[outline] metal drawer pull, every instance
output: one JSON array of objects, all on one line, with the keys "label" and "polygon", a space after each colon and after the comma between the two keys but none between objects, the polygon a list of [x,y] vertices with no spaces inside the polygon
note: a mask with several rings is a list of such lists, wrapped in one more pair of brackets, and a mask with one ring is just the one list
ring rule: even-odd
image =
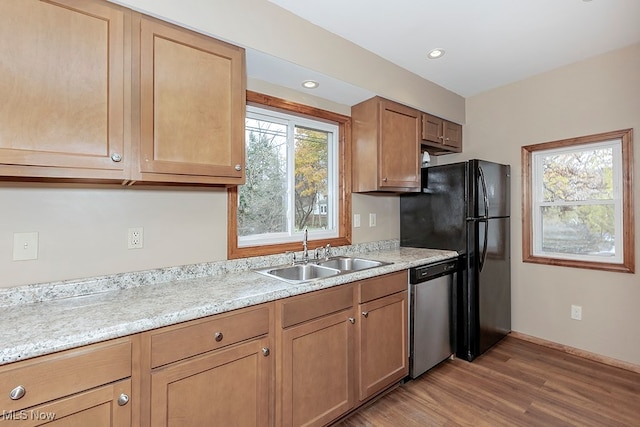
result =
[{"label": "metal drawer pull", "polygon": [[120,162],[122,159],[121,155],[118,153],[113,153],[111,156],[112,161],[115,162]]},{"label": "metal drawer pull", "polygon": [[269,356],[270,352],[269,348],[265,347],[263,349],[262,347],[262,352],[263,356]]},{"label": "metal drawer pull", "polygon": [[235,165],[235,169],[236,171],[240,171],[242,170],[242,166],[240,164],[236,164],[238,165]]},{"label": "metal drawer pull", "polygon": [[117,401],[118,405],[121,406],[125,406],[129,401],[129,397],[127,394],[123,393],[119,396],[119,397]]},{"label": "metal drawer pull", "polygon": [[366,318],[368,318],[369,312],[365,311],[361,313],[363,314],[362,315]]},{"label": "metal drawer pull", "polygon": [[351,322],[349,323],[355,324],[355,318],[351,317],[350,317],[347,319]]},{"label": "metal drawer pull", "polygon": [[26,389],[21,385],[20,385],[11,390],[11,391],[9,395],[11,400],[18,400],[22,398],[26,393]]},{"label": "metal drawer pull", "polygon": [[222,332],[216,332],[214,336],[216,342],[218,342],[222,341],[223,337],[223,336]]}]

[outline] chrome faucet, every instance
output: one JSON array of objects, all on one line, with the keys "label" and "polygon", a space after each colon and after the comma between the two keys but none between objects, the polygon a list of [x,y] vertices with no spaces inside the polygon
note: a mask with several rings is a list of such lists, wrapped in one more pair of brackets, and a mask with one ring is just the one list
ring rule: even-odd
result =
[{"label": "chrome faucet", "polygon": [[306,263],[309,261],[308,246],[307,239],[308,241],[308,231],[306,227],[305,227],[304,231],[303,244],[303,254],[302,259],[303,257],[303,262]]}]

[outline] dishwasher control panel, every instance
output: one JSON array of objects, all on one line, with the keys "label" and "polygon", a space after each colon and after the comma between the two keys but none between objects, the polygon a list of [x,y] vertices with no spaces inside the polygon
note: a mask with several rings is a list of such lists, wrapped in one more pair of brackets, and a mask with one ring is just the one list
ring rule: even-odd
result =
[{"label": "dishwasher control panel", "polygon": [[447,274],[450,274],[454,272],[458,269],[458,259],[450,260],[442,262],[417,267],[410,269],[410,283],[414,284],[418,283]]}]

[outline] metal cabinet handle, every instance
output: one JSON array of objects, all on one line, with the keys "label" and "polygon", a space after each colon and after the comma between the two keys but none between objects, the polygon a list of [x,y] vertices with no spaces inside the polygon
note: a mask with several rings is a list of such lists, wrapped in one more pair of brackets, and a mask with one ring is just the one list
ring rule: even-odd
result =
[{"label": "metal cabinet handle", "polygon": [[129,401],[129,397],[127,394],[123,393],[119,396],[119,397],[117,401],[118,405],[121,406],[125,406]]},{"label": "metal cabinet handle", "polygon": [[348,319],[351,324],[355,324],[355,318],[351,317],[348,318]]},{"label": "metal cabinet handle", "polygon": [[214,338],[216,342],[218,342],[222,341],[223,337],[223,333],[221,332],[217,332],[214,334]]},{"label": "metal cabinet handle", "polygon": [[270,349],[266,347],[263,347],[262,349],[262,353],[265,357],[270,355]]},{"label": "metal cabinet handle", "polygon": [[118,153],[113,153],[111,156],[112,161],[115,162],[120,162],[122,160],[122,156]]},{"label": "metal cabinet handle", "polygon": [[362,314],[365,318],[368,318],[369,312],[365,311],[363,311]]},{"label": "metal cabinet handle", "polygon": [[26,393],[26,388],[21,385],[20,385],[11,390],[11,391],[9,395],[11,400],[18,400],[22,398]]},{"label": "metal cabinet handle", "polygon": [[384,179],[383,177],[383,182],[387,182],[388,180],[388,179],[386,176]]},{"label": "metal cabinet handle", "polygon": [[238,165],[235,165],[235,169],[236,171],[240,171],[242,170],[242,166],[240,164],[236,164]]},{"label": "metal cabinet handle", "polygon": [[438,140],[439,139],[443,140],[444,138],[444,136],[440,135],[442,136],[438,136]]}]

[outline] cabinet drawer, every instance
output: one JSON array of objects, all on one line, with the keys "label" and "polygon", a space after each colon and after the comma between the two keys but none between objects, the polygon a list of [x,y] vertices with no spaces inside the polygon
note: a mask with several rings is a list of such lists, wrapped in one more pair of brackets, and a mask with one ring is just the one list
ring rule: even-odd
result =
[{"label": "cabinet drawer", "polygon": [[174,326],[162,329],[151,336],[151,358],[152,368],[164,365],[179,360],[269,333],[269,325],[270,311],[268,306],[257,308],[235,313],[217,315],[203,320],[194,321],[181,326]]},{"label": "cabinet drawer", "polygon": [[408,272],[405,270],[364,280],[360,282],[358,297],[358,302],[363,303],[408,289]]},{"label": "cabinet drawer", "polygon": [[[12,411],[18,410],[46,402],[131,376],[132,366],[132,350],[129,338],[115,340],[66,351],[0,367],[0,406],[3,410]],[[22,398],[13,401],[10,397],[10,392],[21,386],[25,392]]]},{"label": "cabinet drawer", "polygon": [[295,297],[281,301],[282,319],[282,328],[284,328],[316,318],[343,310],[350,309],[353,305],[353,286],[349,285],[344,285],[335,289],[323,290],[299,297]]}]

